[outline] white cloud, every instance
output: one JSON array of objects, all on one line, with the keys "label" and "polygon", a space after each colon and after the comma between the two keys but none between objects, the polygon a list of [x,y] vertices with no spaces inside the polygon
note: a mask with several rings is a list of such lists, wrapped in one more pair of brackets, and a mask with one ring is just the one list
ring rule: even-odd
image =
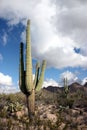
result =
[{"label": "white cloud", "polygon": [[82,84],[83,86],[86,82],[87,84],[87,77],[86,77],[82,80]]},{"label": "white cloud", "polygon": [[[47,65],[50,66],[58,68],[63,68],[68,66],[72,67],[76,67],[78,66],[87,68],[87,50],[86,52],[87,45],[87,41],[86,43],[87,37],[87,13],[83,13],[87,11],[87,3],[86,1],[82,2],[81,0],[72,1],[72,0],[65,1],[67,0],[60,1],[62,0],[52,1],[54,0],[38,0],[34,1],[30,0],[19,0],[20,5],[19,3],[18,5],[18,0],[15,0],[6,2],[6,0],[1,0],[0,3],[0,17],[5,19],[8,20],[8,25],[10,26],[18,24],[20,21],[23,25],[27,25],[26,24],[27,19],[31,19],[31,32],[32,50],[33,58],[37,58],[41,60],[46,58],[47,62]],[[25,40],[25,29],[21,34],[21,38],[24,42]],[[79,48],[80,52],[79,53],[75,52],[74,48]]]},{"label": "white cloud", "polygon": [[14,85],[12,79],[12,77],[8,75],[4,75],[4,74],[0,72],[0,93],[14,93],[18,91]]},{"label": "white cloud", "polygon": [[11,86],[12,84],[12,79],[9,75],[5,75],[2,73],[0,73],[0,84],[2,85],[6,85]]},{"label": "white cloud", "polygon": [[49,86],[58,86],[58,84],[55,80],[51,79],[48,79],[43,82],[43,86],[41,87],[45,87],[45,88]]},{"label": "white cloud", "polygon": [[[86,12],[87,10],[87,1],[85,0],[84,1],[78,0],[66,0],[60,1],[62,0],[57,0],[56,3],[55,3],[57,7],[58,7],[60,8],[56,8],[56,12],[57,12],[54,18],[55,18],[56,28],[59,35],[59,33],[63,36],[67,36],[71,39],[73,39],[81,50],[81,53],[84,54],[83,51],[84,53],[84,46],[86,49],[87,45],[87,41],[86,43],[87,37],[86,39],[87,33],[87,14],[83,12]],[[87,57],[87,52],[86,55]],[[86,53],[86,50],[85,51]]]},{"label": "white cloud", "polygon": [[77,81],[78,83],[79,80],[76,74],[69,71],[67,71],[63,72],[60,76],[60,80],[61,79],[63,85],[63,82],[64,78],[67,78],[68,84],[69,85],[72,83]]},{"label": "white cloud", "polygon": [[27,42],[26,41],[26,31],[24,31],[20,34],[22,35],[20,36],[23,43]]},{"label": "white cloud", "polygon": [[6,32],[5,32],[2,38],[3,41],[3,45],[6,45],[7,44],[7,40],[8,36]]},{"label": "white cloud", "polygon": [[67,78],[67,81],[68,85],[73,84],[71,83],[77,82],[83,85],[87,82],[87,77],[86,77],[83,79],[82,80],[78,78],[78,74],[80,73],[76,72],[74,73],[70,71],[66,71],[60,74],[60,78],[58,82],[53,79],[46,79],[43,83],[42,89],[44,87],[52,86],[55,87],[55,86],[59,87],[63,87],[64,85],[64,78]]}]

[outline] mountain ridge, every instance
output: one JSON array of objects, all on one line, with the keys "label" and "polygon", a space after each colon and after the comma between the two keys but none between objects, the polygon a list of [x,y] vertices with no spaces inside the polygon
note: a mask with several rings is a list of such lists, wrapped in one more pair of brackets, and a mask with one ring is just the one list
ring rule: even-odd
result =
[{"label": "mountain ridge", "polygon": [[[86,83],[83,85],[79,84],[81,83],[75,82],[73,83],[69,85],[68,85],[70,93],[71,92],[76,92],[78,90],[87,91],[87,83]],[[61,92],[64,88],[65,87],[53,86],[49,85],[51,86],[45,87],[44,86],[42,90],[46,90],[47,91],[56,93],[57,92]]]}]

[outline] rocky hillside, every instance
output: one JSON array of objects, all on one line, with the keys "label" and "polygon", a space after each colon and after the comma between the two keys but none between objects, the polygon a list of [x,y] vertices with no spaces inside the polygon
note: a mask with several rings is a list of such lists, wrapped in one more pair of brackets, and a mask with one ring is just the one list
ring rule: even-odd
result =
[{"label": "rocky hillside", "polygon": [[[70,93],[71,93],[75,92],[79,90],[84,91],[86,90],[87,92],[87,83],[83,84],[85,85],[80,85],[79,83],[75,82],[73,83],[68,86],[69,88]],[[63,91],[64,88],[63,87],[53,86],[49,86],[46,88],[43,88],[44,91],[44,89],[51,92],[58,93],[56,92],[60,93],[62,91]]]},{"label": "rocky hillside", "polygon": [[27,114],[28,116],[26,105],[26,101],[24,96],[22,93],[10,94],[9,95],[3,94],[0,95],[0,130],[13,130],[11,129],[18,130],[61,130],[87,130],[87,89],[86,85],[82,86],[81,85],[77,83],[74,83],[69,86],[69,91],[66,96],[63,86],[62,88],[49,86],[47,88],[43,88],[39,93],[36,93],[36,99],[35,116],[32,123],[30,125]]}]

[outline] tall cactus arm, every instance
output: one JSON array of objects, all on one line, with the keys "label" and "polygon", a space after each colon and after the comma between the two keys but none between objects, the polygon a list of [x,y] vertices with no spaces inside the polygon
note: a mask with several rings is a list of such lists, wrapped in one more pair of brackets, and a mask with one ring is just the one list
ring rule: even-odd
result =
[{"label": "tall cactus arm", "polygon": [[44,79],[44,74],[46,66],[46,62],[47,61],[43,60],[41,71],[40,77],[36,87],[36,91],[39,91],[41,89]]},{"label": "tall cactus arm", "polygon": [[31,45],[30,32],[30,21],[29,19],[27,23],[26,36],[26,88],[28,92],[32,90],[33,84],[32,70],[32,63],[31,50]]},{"label": "tall cactus arm", "polygon": [[64,90],[66,94],[69,92],[68,83],[67,82],[67,78],[64,78]]},{"label": "tall cactus arm", "polygon": [[43,61],[41,70],[39,73],[40,68],[40,64],[38,62],[36,66],[36,71],[34,83],[33,80],[32,65],[31,49],[31,45],[30,32],[30,21],[29,19],[27,23],[26,34],[26,57],[25,66],[25,70],[24,67],[23,50],[23,43],[20,44],[20,57],[19,72],[19,85],[21,90],[26,96],[27,106],[28,110],[29,118],[31,118],[35,111],[35,88],[38,92],[40,90],[44,79],[44,74],[46,65],[46,61],[45,60]]},{"label": "tall cactus arm", "polygon": [[23,43],[21,41],[20,46],[20,58],[19,71],[19,84],[20,88],[23,93],[25,92],[24,83],[24,79],[25,81],[24,76],[24,65],[23,52]]},{"label": "tall cactus arm", "polygon": [[36,88],[39,78],[39,76],[40,64],[38,61],[36,64],[36,69],[34,81],[33,85],[36,87],[34,88]]}]

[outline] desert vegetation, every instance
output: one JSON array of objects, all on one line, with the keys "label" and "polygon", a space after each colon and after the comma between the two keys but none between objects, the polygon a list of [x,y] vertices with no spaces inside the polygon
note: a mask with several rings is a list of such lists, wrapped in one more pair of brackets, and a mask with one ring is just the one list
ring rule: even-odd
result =
[{"label": "desert vegetation", "polygon": [[24,64],[23,51],[23,43],[20,44],[20,52],[19,73],[19,85],[21,92],[13,94],[0,94],[0,130],[87,130],[87,83],[83,86],[78,83],[74,83],[70,85],[67,84],[67,78],[64,79],[64,84],[61,88],[57,86],[53,87],[54,86],[48,86],[47,88],[43,88],[41,89],[43,82],[44,78],[44,74],[46,66],[46,62],[44,59],[41,68],[39,62],[37,62],[36,67],[35,79],[33,81],[32,66],[31,46],[30,37],[30,22],[29,19],[27,23],[26,38],[26,60]]},{"label": "desert vegetation", "polygon": [[[66,130],[81,130],[79,129],[86,130],[87,128],[87,88],[83,86],[82,85],[83,91],[79,88],[78,89],[75,83],[73,83],[70,87],[73,89],[68,93],[67,98],[64,94],[64,88],[58,88],[58,86],[54,87],[54,91],[51,91],[52,86],[49,86],[49,90],[48,88],[44,88],[40,91],[35,94],[36,98],[35,105],[35,114],[33,118],[32,122],[30,122],[28,116],[28,112],[26,102],[26,98],[20,91],[20,93],[5,95],[7,94],[1,94],[0,97],[0,129],[3,130],[14,129],[21,130],[19,129],[24,130],[28,129],[31,130]],[[55,90],[55,89],[57,89],[56,93]],[[72,91],[74,90],[75,88],[75,91]]]}]

